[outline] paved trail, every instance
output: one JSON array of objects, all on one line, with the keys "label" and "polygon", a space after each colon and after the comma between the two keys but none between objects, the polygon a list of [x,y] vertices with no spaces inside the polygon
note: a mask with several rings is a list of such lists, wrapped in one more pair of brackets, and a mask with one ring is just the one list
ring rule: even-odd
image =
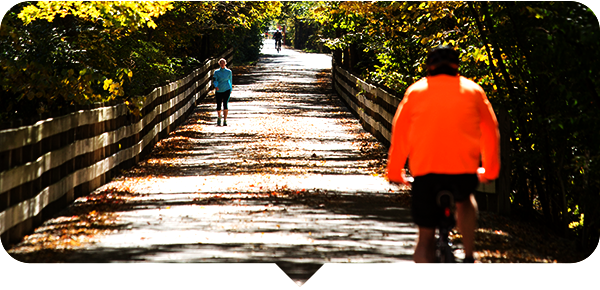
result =
[{"label": "paved trail", "polygon": [[[359,123],[333,94],[330,87],[331,57],[319,54],[308,54],[286,49],[278,54],[267,41],[260,63],[250,67],[234,67],[234,87],[230,103],[228,126],[216,126],[213,98],[207,98],[180,128],[158,144],[148,159],[87,197],[80,198],[73,205],[41,227],[9,252],[16,259],[32,262],[159,262],[276,263],[300,285],[324,263],[372,263],[410,261],[416,237],[416,229],[401,201],[406,196],[375,173],[381,166],[382,147],[361,128]],[[63,241],[66,232],[70,237],[69,244]],[[56,243],[47,237],[55,235]]]}]

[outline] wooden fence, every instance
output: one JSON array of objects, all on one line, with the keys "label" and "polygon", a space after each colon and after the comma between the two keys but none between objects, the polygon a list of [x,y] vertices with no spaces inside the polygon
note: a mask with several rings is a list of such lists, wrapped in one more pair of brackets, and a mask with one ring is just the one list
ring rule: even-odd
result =
[{"label": "wooden fence", "polygon": [[0,239],[5,248],[19,240],[51,216],[79,197],[86,195],[100,186],[108,182],[122,170],[131,167],[147,154],[160,139],[164,138],[180,124],[193,110],[197,101],[205,97],[210,90],[213,70],[218,67],[218,59],[224,56],[230,63],[234,50],[229,50],[218,58],[209,60],[201,67],[182,79],[155,89],[145,97],[141,118],[133,116],[124,103],[110,106],[100,106],[87,110],[82,110],[55,118],[46,119],[29,126],[0,130]]},{"label": "wooden fence", "polygon": [[[371,133],[381,142],[389,147],[391,139],[392,121],[401,99],[390,92],[365,82],[336,64],[335,57],[332,62],[333,87],[336,92],[360,121],[364,129]],[[480,184],[475,195],[480,209],[504,214],[508,214],[510,209],[509,191],[510,177],[508,166],[510,161],[508,157],[509,151],[509,143],[505,142],[509,136],[510,120],[502,109],[498,117],[501,133],[502,167],[500,177],[497,181],[493,181],[488,184]]]}]

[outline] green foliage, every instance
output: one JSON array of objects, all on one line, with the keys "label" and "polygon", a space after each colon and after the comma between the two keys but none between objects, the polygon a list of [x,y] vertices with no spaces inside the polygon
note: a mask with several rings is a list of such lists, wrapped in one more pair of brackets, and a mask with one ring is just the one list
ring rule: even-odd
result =
[{"label": "green foliage", "polygon": [[[246,1],[229,2],[217,1],[191,2],[186,1],[166,2],[103,2],[50,1],[46,2],[24,2],[13,7],[4,18],[0,30],[0,71],[2,75],[0,95],[7,105],[0,111],[0,122],[17,118],[27,118],[71,106],[118,100],[140,105],[140,97],[153,88],[183,76],[212,56],[216,55],[231,47],[240,48],[235,58],[241,61],[258,57],[261,42],[259,28],[280,12],[281,3]],[[131,105],[133,113],[139,113],[139,108]]]},{"label": "green foliage", "polygon": [[276,20],[277,24],[286,27],[286,39],[287,43],[293,45],[294,48],[317,52],[330,52],[330,49],[324,45],[324,34],[328,37],[333,36],[331,29],[327,26],[320,25],[314,18],[314,11],[326,7],[333,5],[337,5],[338,2],[306,1],[287,1],[282,4],[281,14]]},{"label": "green foliage", "polygon": [[5,104],[0,112],[0,121],[39,114],[76,104],[121,100],[136,104],[146,90],[184,75],[207,58],[232,47],[236,49],[236,62],[257,59],[262,39],[260,34],[273,19],[287,28],[286,40],[297,48],[323,51],[323,45],[334,51],[334,56],[344,66],[372,83],[391,88],[401,94],[409,85],[426,74],[423,64],[428,48],[447,43],[461,51],[461,74],[474,80],[482,86],[496,109],[508,111],[511,122],[512,209],[529,218],[540,216],[562,233],[576,236],[584,248],[593,250],[600,234],[600,215],[596,209],[600,206],[600,120],[596,113],[600,108],[599,74],[600,34],[598,20],[590,9],[577,2],[417,2],[309,1],[265,2],[261,1],[91,2],[54,2],[19,3],[6,14],[0,28],[0,96]]},{"label": "green foliage", "polygon": [[[423,65],[428,49],[441,44],[449,44],[461,51],[461,73],[483,86],[495,108],[508,111],[511,121],[511,157],[513,210],[529,218],[540,215],[560,233],[577,236],[582,247],[593,250],[598,242],[600,215],[593,209],[600,206],[600,121],[596,113],[600,108],[599,85],[600,38],[598,20],[589,8],[575,2],[348,2],[334,3],[314,9],[312,18],[324,26],[321,31],[336,30],[335,37],[323,35],[328,46],[340,52],[342,65],[360,74],[370,82],[391,88],[401,93],[416,80],[426,75]],[[353,59],[354,49],[362,53],[358,61]]]}]

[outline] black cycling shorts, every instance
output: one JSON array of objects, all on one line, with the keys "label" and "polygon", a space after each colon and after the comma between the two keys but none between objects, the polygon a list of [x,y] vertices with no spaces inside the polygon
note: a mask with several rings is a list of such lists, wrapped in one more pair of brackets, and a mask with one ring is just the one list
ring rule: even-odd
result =
[{"label": "black cycling shorts", "polygon": [[216,98],[217,107],[217,111],[220,111],[222,108],[222,106],[224,110],[228,110],[228,104],[231,92],[231,90],[228,90],[224,92],[216,92],[215,96]]},{"label": "black cycling shorts", "polygon": [[448,190],[452,192],[455,202],[460,202],[469,199],[471,194],[474,193],[479,183],[477,175],[473,174],[448,175],[444,174],[427,174],[427,175],[415,177],[412,186],[411,196],[412,200],[411,214],[415,223],[420,227],[435,228],[438,226],[440,219],[440,212],[436,201],[437,195],[440,190]]}]

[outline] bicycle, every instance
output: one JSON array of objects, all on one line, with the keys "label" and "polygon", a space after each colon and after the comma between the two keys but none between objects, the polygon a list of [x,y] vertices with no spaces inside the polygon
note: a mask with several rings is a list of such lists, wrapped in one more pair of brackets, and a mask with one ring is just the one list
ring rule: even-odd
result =
[{"label": "bicycle", "polygon": [[440,222],[438,228],[438,237],[436,247],[436,261],[439,263],[455,263],[456,259],[453,252],[452,244],[449,240],[449,234],[456,224],[454,216],[454,200],[452,192],[445,190],[440,190],[436,198],[437,204],[441,212],[440,217]]},{"label": "bicycle", "polygon": [[278,53],[281,51],[281,40],[276,40],[276,49]]},{"label": "bicycle", "polygon": [[[452,244],[449,240],[449,234],[456,224],[456,221],[454,215],[454,200],[452,192],[446,189],[440,189],[436,197],[436,202],[438,206],[440,219],[437,229],[438,237],[436,241],[436,248],[435,255],[437,263],[456,263],[456,258],[453,252]],[[412,184],[414,180],[413,176],[406,179]]]}]

